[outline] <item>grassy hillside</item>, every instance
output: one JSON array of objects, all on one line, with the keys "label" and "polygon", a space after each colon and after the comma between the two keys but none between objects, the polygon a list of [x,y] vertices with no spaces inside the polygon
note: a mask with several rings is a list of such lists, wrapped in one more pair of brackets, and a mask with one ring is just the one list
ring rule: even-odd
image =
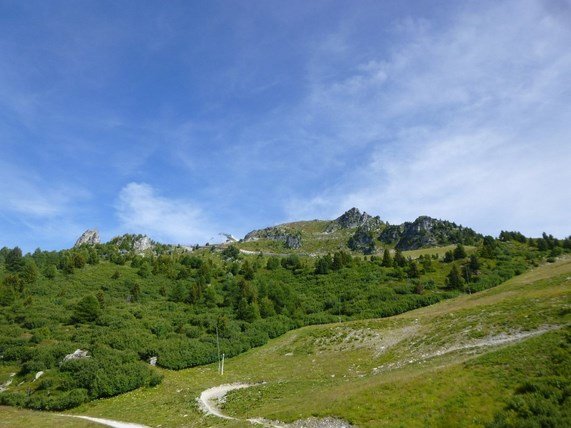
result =
[{"label": "grassy hillside", "polygon": [[[177,370],[214,363],[220,351],[230,358],[266,344],[270,340],[302,326],[389,317],[460,295],[489,289],[545,260],[552,260],[569,250],[569,242],[543,238],[535,241],[501,241],[486,238],[479,247],[465,249],[460,245],[440,256],[437,249],[427,249],[427,255],[417,251],[408,258],[397,251],[392,255],[358,257],[342,252],[317,257],[241,255],[236,247],[202,249],[190,253],[167,246],[157,247],[143,256],[110,243],[59,252],[37,252],[23,256],[17,248],[0,250],[0,404],[46,410],[64,410],[95,400],[159,384],[166,371],[148,365],[152,358],[160,368]],[[377,327],[363,327],[354,332],[339,332],[330,340],[326,329],[322,341],[357,341],[373,342],[380,337]],[[77,350],[86,357],[70,360],[66,357]],[[414,332],[418,326],[403,326],[405,332]],[[310,347],[305,354],[314,355],[321,352]],[[484,328],[472,334],[488,337]],[[376,371],[387,369],[381,364]]]},{"label": "grassy hillside", "polygon": [[276,226],[300,234],[302,246],[298,249],[287,248],[284,242],[276,241],[268,239],[260,239],[255,241],[245,242],[240,242],[236,244],[239,248],[246,250],[266,253],[285,254],[291,253],[306,254],[324,254],[341,250],[348,250],[347,243],[349,239],[355,232],[355,228],[351,229],[339,229],[329,233],[324,232],[331,222],[322,220],[313,220],[311,221],[304,221],[294,222]]},{"label": "grassy hillside", "polygon": [[395,426],[480,426],[491,421],[508,403],[519,385],[556,378],[568,382],[571,376],[569,337],[571,282],[571,259],[567,257],[555,263],[544,265],[490,290],[463,296],[390,318],[307,327],[290,332],[262,347],[228,360],[224,376],[217,375],[215,365],[173,372],[164,370],[165,381],[157,387],[142,389],[113,398],[90,403],[73,410],[77,413],[164,426],[248,426],[244,421],[228,421],[201,414],[194,401],[203,389],[227,382],[267,382],[263,385],[230,393],[224,411],[239,418],[262,417],[284,421],[290,421],[311,416],[336,416],[362,427]]}]

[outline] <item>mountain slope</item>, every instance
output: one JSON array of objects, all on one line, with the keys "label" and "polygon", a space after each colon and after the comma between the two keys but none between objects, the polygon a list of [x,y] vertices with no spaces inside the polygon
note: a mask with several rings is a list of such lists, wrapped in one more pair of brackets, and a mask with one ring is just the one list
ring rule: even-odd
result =
[{"label": "mountain slope", "polygon": [[479,426],[490,421],[506,404],[518,385],[541,380],[545,376],[569,376],[569,344],[565,336],[570,320],[568,307],[571,296],[571,259],[567,257],[554,264],[547,264],[487,291],[460,297],[391,318],[308,327],[290,332],[262,347],[227,361],[224,376],[216,375],[216,365],[174,372],[165,371],[165,382],[156,388],[139,390],[110,399],[87,404],[72,412],[156,425],[168,422],[168,426],[247,426],[244,422],[223,420],[203,415],[193,403],[203,389],[229,382],[267,383],[251,388],[230,393],[224,406],[225,413],[241,418],[262,417],[284,421],[291,421],[312,416],[335,416],[362,427],[396,426]]},{"label": "mountain slope", "polygon": [[351,208],[336,219],[328,221],[324,220],[303,221],[283,224],[249,232],[237,246],[243,250],[279,253],[295,252],[309,254],[322,254],[342,250],[350,250],[358,253],[373,254],[384,248],[397,248],[401,250],[410,250],[461,243],[468,245],[475,245],[484,237],[471,229],[448,221],[436,219],[422,215],[412,222],[406,222],[400,225],[392,225],[381,220],[379,216],[372,216],[355,208]]}]

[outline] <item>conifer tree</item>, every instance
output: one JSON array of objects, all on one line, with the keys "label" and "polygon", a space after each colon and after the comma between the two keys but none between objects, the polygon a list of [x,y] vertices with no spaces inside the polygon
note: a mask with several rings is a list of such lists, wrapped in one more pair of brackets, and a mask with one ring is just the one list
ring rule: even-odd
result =
[{"label": "conifer tree", "polygon": [[388,248],[385,248],[384,252],[383,253],[382,266],[387,267],[392,267],[393,263],[393,260],[391,256],[390,252]]},{"label": "conifer tree", "polygon": [[455,264],[453,264],[450,272],[447,277],[446,282],[447,287],[451,289],[458,289],[456,290],[462,289],[464,281],[463,281],[462,277],[458,268]]}]

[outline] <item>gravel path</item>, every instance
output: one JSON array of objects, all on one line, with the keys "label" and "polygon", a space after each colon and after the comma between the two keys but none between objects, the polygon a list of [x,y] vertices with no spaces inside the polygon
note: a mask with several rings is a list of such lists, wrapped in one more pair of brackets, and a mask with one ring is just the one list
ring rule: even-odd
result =
[{"label": "gravel path", "polygon": [[[205,390],[200,395],[197,400],[202,411],[207,414],[230,420],[241,420],[230,416],[223,413],[217,405],[224,401],[225,396],[228,392],[260,385],[264,383],[251,384],[241,383],[235,383],[231,384],[225,384]],[[260,425],[269,428],[348,428],[352,426],[345,421],[334,418],[311,418],[301,420],[288,424],[262,418],[252,418],[245,420],[250,423]]]},{"label": "gravel path", "polygon": [[217,407],[217,403],[223,402],[225,395],[230,391],[248,388],[257,384],[235,383],[231,384],[225,384],[208,389],[202,392],[200,396],[197,400],[202,411],[207,414],[230,420],[236,420],[236,418],[226,415]]},{"label": "gravel path", "polygon": [[78,418],[86,420],[114,428],[151,428],[149,426],[133,423],[123,422],[119,421],[101,418],[97,418],[88,416],[72,415],[65,415],[61,414],[60,416]]}]

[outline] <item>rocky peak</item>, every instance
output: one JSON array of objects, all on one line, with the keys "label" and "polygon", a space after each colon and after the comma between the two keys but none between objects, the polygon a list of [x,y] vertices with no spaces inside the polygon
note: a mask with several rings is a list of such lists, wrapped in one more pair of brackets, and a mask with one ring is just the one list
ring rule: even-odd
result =
[{"label": "rocky peak", "polygon": [[77,240],[74,246],[74,247],[78,247],[85,244],[89,245],[93,245],[101,243],[100,242],[100,237],[98,231],[94,229],[89,229],[84,232]]},{"label": "rocky peak", "polygon": [[420,216],[411,223],[410,223],[408,227],[417,231],[417,232],[426,231],[430,231],[434,226],[437,222],[444,223],[443,221],[432,218],[428,216]]},{"label": "rocky peak", "polygon": [[340,228],[343,229],[355,228],[364,226],[369,229],[373,229],[382,225],[382,222],[378,216],[374,217],[365,212],[361,213],[359,209],[353,207],[331,222],[326,228],[326,232],[332,232]]}]

